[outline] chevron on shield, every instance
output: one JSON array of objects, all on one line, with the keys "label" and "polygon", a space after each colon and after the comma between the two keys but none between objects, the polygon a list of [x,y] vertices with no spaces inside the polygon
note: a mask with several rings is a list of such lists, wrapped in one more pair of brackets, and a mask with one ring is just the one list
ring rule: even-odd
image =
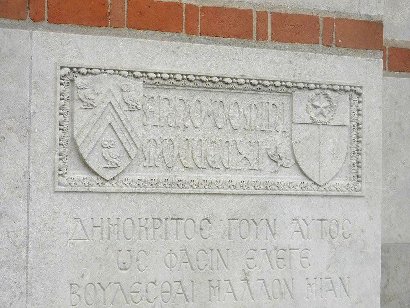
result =
[{"label": "chevron on shield", "polygon": [[[79,101],[82,101],[82,107],[79,103],[74,110],[74,138],[77,144],[78,149],[87,165],[100,176],[107,180],[111,180],[125,169],[135,157],[137,153],[137,144],[133,133],[133,129],[128,118],[110,87],[106,87],[101,90],[93,92],[94,90],[90,87],[88,95],[78,95]],[[84,97],[93,101],[84,107]]]}]

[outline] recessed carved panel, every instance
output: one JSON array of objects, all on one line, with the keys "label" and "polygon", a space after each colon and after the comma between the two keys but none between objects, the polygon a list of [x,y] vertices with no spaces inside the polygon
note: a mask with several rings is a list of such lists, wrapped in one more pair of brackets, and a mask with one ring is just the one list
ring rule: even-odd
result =
[{"label": "recessed carved panel", "polygon": [[56,165],[56,189],[71,191],[132,191],[238,193],[259,193],[270,194],[281,193],[360,194],[362,190],[362,106],[361,87],[357,86],[246,78],[241,76],[214,76],[177,73],[71,67],[61,67],[58,109],[58,143]]}]

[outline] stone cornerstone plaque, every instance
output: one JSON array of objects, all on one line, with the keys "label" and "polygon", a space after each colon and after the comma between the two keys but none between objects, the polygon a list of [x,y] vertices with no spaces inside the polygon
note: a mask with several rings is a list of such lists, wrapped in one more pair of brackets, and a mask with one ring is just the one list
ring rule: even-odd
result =
[{"label": "stone cornerstone plaque", "polygon": [[38,32],[33,32],[32,107],[30,167],[29,307],[375,307],[379,306],[380,272],[381,90],[381,61],[370,56],[360,57],[243,47]]},{"label": "stone cornerstone plaque", "polygon": [[58,109],[58,158],[56,171],[57,189],[66,190],[194,192],[245,193],[360,193],[362,188],[362,89],[358,86],[321,83],[296,82],[248,78],[241,76],[231,77],[191,74],[77,67],[62,67],[59,72],[60,86]]}]

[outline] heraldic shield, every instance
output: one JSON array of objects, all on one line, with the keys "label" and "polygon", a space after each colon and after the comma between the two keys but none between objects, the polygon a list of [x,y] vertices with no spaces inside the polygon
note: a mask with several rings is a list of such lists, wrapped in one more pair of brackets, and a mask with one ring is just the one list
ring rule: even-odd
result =
[{"label": "heraldic shield", "polygon": [[293,104],[292,140],[295,157],[298,164],[307,177],[322,187],[331,180],[339,173],[345,162],[349,146],[349,98],[329,91],[316,90],[318,91],[307,93],[308,92],[295,93]]},{"label": "heraldic shield", "polygon": [[123,81],[119,80],[114,81],[106,76],[83,76],[75,80],[74,132],[74,138],[78,146],[78,149],[88,166],[100,176],[106,180],[111,180],[125,169],[135,157],[137,152],[137,147],[133,132],[133,128],[128,118],[126,113],[128,109],[123,106],[123,94],[121,90],[124,86]]}]

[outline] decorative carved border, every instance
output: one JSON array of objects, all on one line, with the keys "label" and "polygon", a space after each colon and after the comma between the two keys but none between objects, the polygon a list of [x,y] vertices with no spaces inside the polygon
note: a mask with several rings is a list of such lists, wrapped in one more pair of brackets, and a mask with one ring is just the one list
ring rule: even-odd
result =
[{"label": "decorative carved border", "polygon": [[[59,70],[59,95],[57,112],[58,126],[56,168],[56,191],[94,191],[117,192],[163,192],[186,193],[217,193],[264,194],[334,194],[361,195],[363,187],[362,182],[363,110],[362,87],[358,86],[321,83],[315,82],[299,82],[238,77],[215,76],[192,74],[93,68],[61,66]],[[143,81],[147,85],[156,85],[178,87],[252,91],[259,91],[275,93],[292,93],[297,90],[325,90],[348,93],[350,100],[350,165],[351,169],[349,181],[330,182],[321,186],[308,179],[301,181],[247,179],[239,177],[234,179],[215,177],[190,176],[189,178],[176,176],[132,176],[118,177],[108,181],[96,175],[85,176],[68,174],[68,156],[70,137],[70,83],[78,75],[98,75],[100,74],[119,75],[126,78]]]}]

